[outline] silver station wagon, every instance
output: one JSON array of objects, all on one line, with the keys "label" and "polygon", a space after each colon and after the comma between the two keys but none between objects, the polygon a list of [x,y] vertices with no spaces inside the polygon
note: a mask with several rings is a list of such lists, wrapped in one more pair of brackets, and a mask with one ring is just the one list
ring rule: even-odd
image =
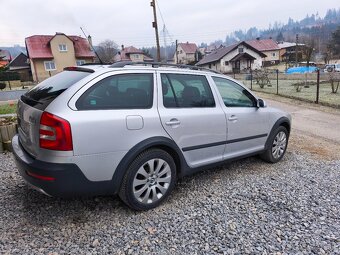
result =
[{"label": "silver station wagon", "polygon": [[136,210],[146,210],[158,206],[171,192],[178,178],[221,163],[257,154],[267,162],[275,163],[282,159],[286,151],[291,127],[291,116],[280,110],[268,107],[265,102],[239,83],[231,78],[215,72],[194,67],[162,65],[158,63],[127,64],[121,63],[119,65],[70,67],[58,74],[42,82],[23,95],[18,103],[18,133],[13,139],[12,143],[17,166],[24,180],[34,188],[50,196],[63,197],[107,195],[117,194],[130,207]]}]

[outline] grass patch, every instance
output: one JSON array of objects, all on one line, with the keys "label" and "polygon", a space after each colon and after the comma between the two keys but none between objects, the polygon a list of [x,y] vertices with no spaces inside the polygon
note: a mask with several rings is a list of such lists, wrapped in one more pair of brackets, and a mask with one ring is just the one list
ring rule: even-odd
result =
[{"label": "grass patch", "polygon": [[[287,80],[289,79],[279,79],[279,85],[278,94],[290,98],[299,99],[304,101],[315,102],[316,98],[316,92],[317,88],[316,83],[316,78],[314,74],[308,76],[307,82],[301,79],[298,80],[296,79]],[[340,91],[337,93],[332,93],[330,83],[324,80],[320,80],[319,103],[336,108],[340,108]],[[277,94],[277,81],[274,79],[270,79],[270,86],[266,85],[262,89],[254,80],[252,87],[254,92],[255,91],[272,94]],[[242,77],[236,77],[244,84],[250,89],[250,81],[246,80]],[[296,89],[297,84],[299,84],[301,89],[298,93]]]},{"label": "grass patch", "polygon": [[15,114],[17,109],[17,105],[15,104],[7,104],[3,105],[0,105],[0,115],[3,114]]}]

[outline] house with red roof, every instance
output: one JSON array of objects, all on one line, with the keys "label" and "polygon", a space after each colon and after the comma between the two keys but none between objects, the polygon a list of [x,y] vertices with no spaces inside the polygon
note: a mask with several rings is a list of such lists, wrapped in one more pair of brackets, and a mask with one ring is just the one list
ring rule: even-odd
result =
[{"label": "house with red roof", "polygon": [[34,35],[26,38],[25,41],[27,52],[34,81],[39,82],[57,73],[62,71],[65,67],[85,64],[94,62],[95,55],[86,39],[79,36],[70,36],[63,33],[57,33],[54,35]]},{"label": "house with red roof", "polygon": [[122,49],[116,54],[114,58],[114,62],[126,61],[139,62],[152,62],[153,60],[153,59],[147,56],[143,51],[132,46],[126,47],[125,48],[123,44],[122,46]]},{"label": "house with red roof", "polygon": [[190,64],[196,62],[198,59],[198,48],[196,44],[187,42],[188,43],[179,43],[178,42],[176,51],[174,55],[174,62],[177,64]]},{"label": "house with red roof", "polygon": [[244,41],[250,45],[267,56],[263,58],[263,66],[267,66],[274,65],[278,64],[280,61],[280,48],[277,43],[277,42],[270,38],[271,39],[264,39],[256,38],[258,39],[248,41]]}]

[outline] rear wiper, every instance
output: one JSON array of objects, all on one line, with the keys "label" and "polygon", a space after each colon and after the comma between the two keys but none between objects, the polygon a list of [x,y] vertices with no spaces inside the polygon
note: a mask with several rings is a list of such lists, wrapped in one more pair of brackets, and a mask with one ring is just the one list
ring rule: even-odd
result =
[{"label": "rear wiper", "polygon": [[33,103],[44,104],[42,102],[38,101],[24,95],[23,95],[20,97],[30,101],[35,102]]}]

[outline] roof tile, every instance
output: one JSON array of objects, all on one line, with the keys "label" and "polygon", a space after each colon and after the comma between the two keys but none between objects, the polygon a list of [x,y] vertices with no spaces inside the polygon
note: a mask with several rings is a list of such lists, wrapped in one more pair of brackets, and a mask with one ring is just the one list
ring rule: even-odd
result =
[{"label": "roof tile", "polygon": [[279,50],[280,49],[277,43],[272,39],[258,39],[254,40],[246,41],[246,43],[247,43],[258,50],[261,51]]},{"label": "roof tile", "polygon": [[196,44],[187,42],[188,43],[178,43],[178,46],[181,46],[184,52],[188,54],[190,54],[195,53],[198,49]]}]

